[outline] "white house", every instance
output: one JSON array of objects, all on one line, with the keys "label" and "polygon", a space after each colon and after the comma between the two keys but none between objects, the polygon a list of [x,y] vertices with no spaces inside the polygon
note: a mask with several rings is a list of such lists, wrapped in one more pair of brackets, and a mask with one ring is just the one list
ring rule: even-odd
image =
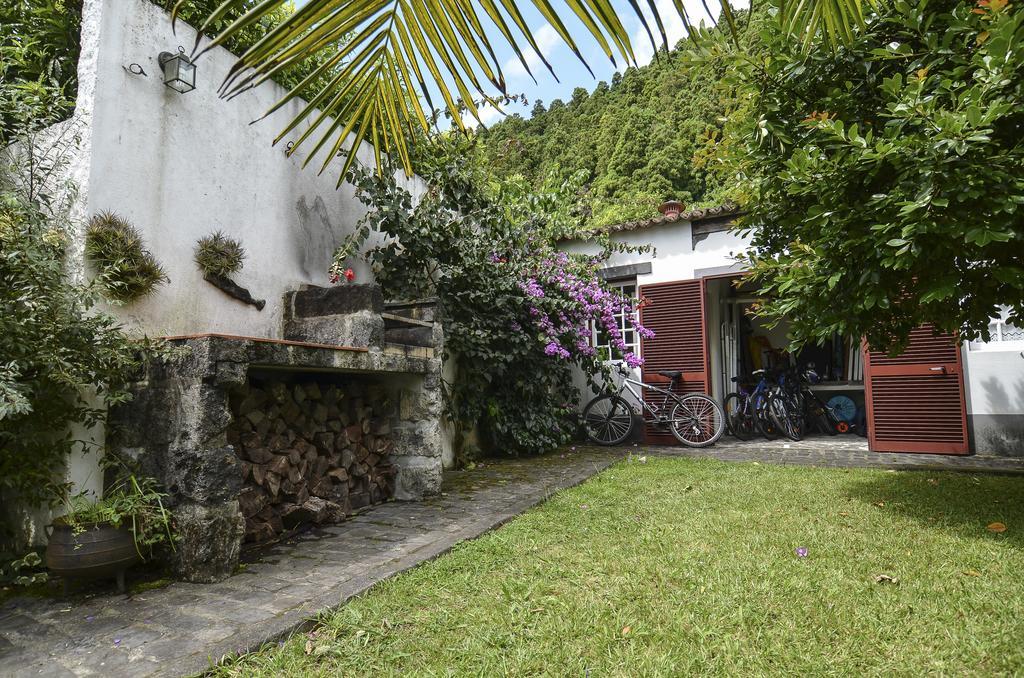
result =
[{"label": "white house", "polygon": [[[734,284],[742,278],[743,267],[738,258],[748,243],[730,227],[739,210],[731,206],[685,211],[667,202],[660,217],[611,227],[613,241],[636,246],[651,245],[651,253],[614,253],[601,273],[611,285],[640,301],[642,323],[657,334],[651,341],[625,332],[626,343],[638,348],[646,364],[635,373],[646,381],[659,381],[657,370],[683,370],[683,390],[705,392],[720,400],[734,388],[732,379],[764,365],[781,362],[813,363],[823,382],[814,387],[825,400],[840,394],[850,399],[866,419],[870,450],[879,451],[1024,456],[1024,331],[1007,324],[1004,317],[993,319],[991,342],[955,345],[949,337],[936,337],[926,328],[916,331],[905,354],[893,358],[863,349],[859,340],[837,337],[826,346],[808,347],[795,357],[781,351],[786,345],[786,323],[771,329],[744,311],[757,300]],[[597,253],[596,243],[578,240],[562,243],[569,252]],[[581,375],[579,381],[585,402],[592,396]],[[664,439],[648,431],[648,439],[657,443]]]}]

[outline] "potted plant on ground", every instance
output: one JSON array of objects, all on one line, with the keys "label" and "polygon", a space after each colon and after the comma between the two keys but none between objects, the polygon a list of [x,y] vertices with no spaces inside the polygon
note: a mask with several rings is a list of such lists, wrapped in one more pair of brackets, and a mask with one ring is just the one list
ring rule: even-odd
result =
[{"label": "potted plant on ground", "polygon": [[152,556],[156,547],[165,543],[173,549],[170,513],[162,506],[165,495],[157,491],[155,480],[129,475],[111,485],[99,502],[83,494],[77,495],[68,501],[66,514],[56,519],[52,525],[46,552],[46,563],[51,572],[63,577],[66,594],[68,579],[89,579],[116,577],[119,591],[125,592],[124,574],[129,567]]}]

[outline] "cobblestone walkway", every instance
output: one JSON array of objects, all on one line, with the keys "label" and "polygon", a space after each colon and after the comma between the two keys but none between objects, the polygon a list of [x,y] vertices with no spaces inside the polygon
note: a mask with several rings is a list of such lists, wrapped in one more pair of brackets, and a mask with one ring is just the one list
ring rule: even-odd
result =
[{"label": "cobblestone walkway", "polygon": [[443,553],[462,540],[474,538],[539,503],[557,491],[581,482],[621,458],[624,450],[582,449],[532,459],[492,462],[473,470],[447,474],[443,494],[423,503],[387,503],[340,524],[302,535],[293,543],[280,545],[240,573],[221,583],[205,585],[178,583],[130,597],[115,595],[67,600],[19,598],[0,605],[0,676],[174,676],[194,674],[225,654],[252,650],[267,641],[282,637],[319,611],[335,607],[379,581]]},{"label": "cobblestone walkway", "polygon": [[927,469],[1011,473],[1024,473],[1024,458],[1014,458],[974,455],[959,456],[928,454],[881,453],[869,451],[866,439],[848,435],[831,437],[813,437],[799,442],[778,440],[772,441],[759,440],[739,441],[727,435],[710,448],[694,449],[679,447],[650,447],[630,448],[634,453],[640,448],[650,453],[680,456],[715,458],[724,461],[751,461],[832,467],[857,467],[899,469]]}]

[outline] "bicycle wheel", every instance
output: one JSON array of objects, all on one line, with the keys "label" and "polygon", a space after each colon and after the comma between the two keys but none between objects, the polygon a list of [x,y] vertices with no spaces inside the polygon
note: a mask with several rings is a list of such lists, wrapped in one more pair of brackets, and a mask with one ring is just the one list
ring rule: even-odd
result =
[{"label": "bicycle wheel", "polygon": [[808,410],[807,417],[817,431],[824,434],[834,436],[838,434],[836,424],[829,415],[827,408],[821,400],[812,394],[811,398],[808,402]]},{"label": "bicycle wheel", "polygon": [[594,443],[608,446],[620,444],[628,439],[634,424],[632,409],[624,399],[617,395],[604,395],[591,400],[584,409],[583,416],[583,426],[587,436]]},{"label": "bicycle wheel", "polygon": [[757,429],[751,404],[747,395],[736,393],[729,393],[725,399],[723,409],[725,413],[726,424],[728,433],[740,440],[749,440],[757,433]]},{"label": "bicycle wheel", "polygon": [[773,394],[768,397],[768,412],[771,419],[780,432],[794,441],[798,441],[802,439],[802,432],[791,409],[791,407],[781,395]]},{"label": "bicycle wheel", "polygon": [[766,440],[773,440],[778,438],[780,434],[778,429],[770,417],[768,409],[768,398],[766,394],[762,393],[755,397],[753,404],[754,423],[757,430]]},{"label": "bicycle wheel", "polygon": [[725,431],[725,418],[721,408],[713,399],[698,393],[680,397],[670,412],[669,428],[679,442],[690,447],[706,447],[717,441]]}]

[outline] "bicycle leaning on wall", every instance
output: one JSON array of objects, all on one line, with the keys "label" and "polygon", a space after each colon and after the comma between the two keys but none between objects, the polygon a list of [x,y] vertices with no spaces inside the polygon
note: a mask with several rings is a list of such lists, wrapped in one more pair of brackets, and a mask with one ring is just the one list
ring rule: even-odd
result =
[{"label": "bicycle leaning on wall", "polygon": [[[696,393],[681,395],[673,392],[681,376],[682,371],[658,371],[657,374],[671,379],[666,389],[631,378],[628,372],[620,368],[623,379],[617,391],[598,396],[590,401],[583,410],[583,427],[589,439],[599,445],[616,445],[628,440],[636,423],[635,413],[641,415],[643,422],[661,429],[667,428],[681,444],[691,447],[706,447],[716,442],[725,430],[725,418],[720,406],[708,396]],[[632,405],[622,395],[628,391],[639,406]],[[645,400],[641,394],[644,389],[657,395]]]}]

